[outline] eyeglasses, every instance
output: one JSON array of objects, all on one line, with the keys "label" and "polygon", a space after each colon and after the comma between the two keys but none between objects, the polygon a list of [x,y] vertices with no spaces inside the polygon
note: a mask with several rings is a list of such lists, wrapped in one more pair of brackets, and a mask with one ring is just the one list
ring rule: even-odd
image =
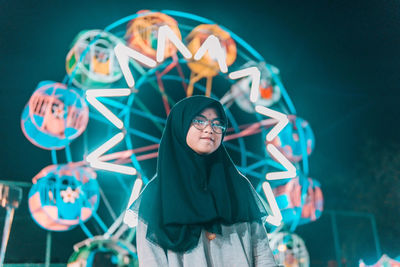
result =
[{"label": "eyeglasses", "polygon": [[205,129],[207,126],[208,125],[210,124],[212,129],[215,133],[221,134],[225,132],[226,130],[226,126],[223,120],[216,118],[212,120],[210,120],[205,117],[201,115],[197,115],[192,121],[193,126],[198,129],[201,130]]}]

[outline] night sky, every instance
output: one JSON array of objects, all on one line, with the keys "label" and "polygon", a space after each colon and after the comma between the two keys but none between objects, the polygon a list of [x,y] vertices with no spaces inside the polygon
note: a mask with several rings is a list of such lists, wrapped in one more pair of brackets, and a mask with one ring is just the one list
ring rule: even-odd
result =
[{"label": "night sky", "polygon": [[[282,81],[295,105],[298,115],[310,123],[316,137],[316,146],[310,158],[310,176],[321,182],[325,200],[325,209],[366,212],[375,214],[382,251],[392,257],[400,256],[400,242],[396,239],[400,234],[400,192],[400,129],[399,125],[400,43],[400,2],[396,1],[214,1],[139,1],[15,1],[0,1],[0,76],[1,80],[0,101],[1,140],[0,179],[27,182],[43,168],[51,163],[50,153],[31,144],[22,133],[20,125],[21,112],[38,83],[43,80],[63,81],[65,73],[65,57],[75,36],[83,29],[100,29],[123,17],[133,14],[142,9],[162,10],[167,9],[191,13],[210,19],[234,32],[257,50],[271,64],[279,68]],[[29,188],[24,188],[23,202],[16,213],[5,262],[44,262],[46,233],[33,222],[27,210],[27,195]],[[339,217],[338,222],[342,254],[350,266],[362,258],[371,264],[376,258],[370,225],[363,219]],[[305,241],[310,254],[312,266],[326,266],[328,261],[335,259],[330,217],[324,214],[318,221],[298,228],[297,232]],[[72,245],[86,238],[81,229],[77,228],[70,232],[53,234],[52,262],[65,262],[72,253]],[[112,191],[112,185],[109,191],[111,198],[119,193]],[[112,218],[103,218],[108,225],[112,223]],[[121,206],[123,201],[116,198],[115,204]],[[0,212],[2,222],[6,212]],[[363,232],[365,239],[359,238]]]}]

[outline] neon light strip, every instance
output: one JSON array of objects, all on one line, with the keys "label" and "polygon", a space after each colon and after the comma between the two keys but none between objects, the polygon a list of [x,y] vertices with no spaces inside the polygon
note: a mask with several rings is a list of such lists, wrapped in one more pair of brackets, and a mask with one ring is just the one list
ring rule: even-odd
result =
[{"label": "neon light strip", "polygon": [[[121,224],[122,222],[124,213],[121,213],[116,220],[114,218],[114,221],[112,225],[108,228],[107,232],[104,233],[103,236],[104,239],[109,239],[111,236],[118,228]],[[75,249],[76,244],[74,247],[74,251]]]},{"label": "neon light strip", "polygon": [[135,181],[130,198],[128,202],[128,205],[124,215],[123,222],[129,226],[131,228],[136,226],[137,224],[137,216],[133,211],[129,209],[130,207],[137,198],[138,198],[143,185],[143,183],[142,179],[138,178]]},{"label": "neon light strip", "polygon": [[97,161],[92,161],[91,163],[90,161],[90,166],[94,168],[111,171],[112,172],[116,172],[129,175],[136,175],[137,173],[135,168],[131,167],[110,163]]},{"label": "neon light strip", "polygon": [[173,43],[186,59],[190,59],[192,56],[191,52],[188,49],[176,35],[168,25],[164,25],[159,28],[158,32],[157,43],[157,53],[156,58],[158,62],[162,62],[164,60],[165,50],[166,43],[167,39],[172,43]]},{"label": "neon light strip", "polygon": [[296,175],[296,169],[292,163],[273,145],[271,144],[267,144],[267,151],[270,152],[273,157],[277,159],[277,161],[283,165],[287,170],[288,171],[267,173],[266,178],[268,180],[277,180],[281,179],[294,178]]},{"label": "neon light strip", "polygon": [[95,97],[115,97],[126,96],[132,93],[130,89],[93,89],[91,90],[87,90],[86,93],[86,98],[89,103],[95,108],[105,117],[118,128],[121,129],[124,127],[123,122],[114,114],[103,104]]},{"label": "neon light strip", "polygon": [[282,220],[282,216],[278,206],[274,195],[270,185],[268,182],[264,182],[262,185],[263,190],[266,197],[269,205],[272,211],[272,215],[268,215],[265,221],[275,226],[279,226],[281,224]]},{"label": "neon light strip", "polygon": [[91,166],[95,168],[117,172],[130,175],[135,175],[136,173],[136,168],[105,162],[100,161],[99,158],[101,156],[109,150],[120,142],[121,142],[124,137],[124,135],[121,131],[120,133],[118,133],[113,137],[98,148],[87,156],[86,158],[87,162],[89,162]]},{"label": "neon light strip", "polygon": [[120,43],[114,48],[114,50],[115,54],[118,61],[123,74],[127,83],[130,88],[134,88],[135,82],[130,69],[129,66],[129,58],[131,58],[140,62],[148,66],[149,67],[153,68],[155,67],[157,63],[152,59],[142,54],[135,50]]},{"label": "neon light strip", "polygon": [[229,74],[229,78],[232,79],[236,79],[245,77],[250,76],[252,80],[251,86],[250,97],[250,101],[254,103],[259,99],[260,95],[259,88],[260,84],[260,80],[261,74],[258,68],[256,67],[251,67],[244,69],[233,72]]},{"label": "neon light strip", "polygon": [[140,193],[141,189],[143,185],[143,181],[139,178],[138,177],[135,181],[130,198],[128,204],[127,208],[129,208],[132,204],[138,197]]},{"label": "neon light strip", "polygon": [[261,114],[275,119],[279,121],[278,122],[271,130],[266,136],[267,142],[271,142],[279,133],[288,123],[289,121],[287,115],[284,114],[265,107],[258,104],[255,108],[256,111]]},{"label": "neon light strip", "polygon": [[106,142],[101,146],[87,156],[86,159],[89,162],[96,159],[102,155],[113,147],[117,144],[124,138],[124,134],[121,132],[119,133],[118,133]]},{"label": "neon light strip", "polygon": [[106,118],[113,124],[118,128],[121,129],[124,127],[123,122],[113,113],[105,106],[99,101],[94,97],[90,96],[87,96],[86,98],[89,103],[96,109]]},{"label": "neon light strip", "polygon": [[221,72],[225,73],[228,71],[226,63],[226,57],[225,53],[220,44],[220,43],[219,39],[215,36],[214,35],[210,35],[203,43],[197,51],[194,57],[195,60],[199,60],[203,57],[207,50],[208,50],[209,54],[212,59],[217,59]]},{"label": "neon light strip", "polygon": [[138,223],[138,218],[137,216],[132,210],[128,209],[125,212],[123,220],[123,222],[131,228],[136,227]]},{"label": "neon light strip", "polygon": [[86,91],[86,96],[101,97],[111,97],[126,96],[131,94],[131,89],[125,88],[115,88],[111,89],[91,89]]}]

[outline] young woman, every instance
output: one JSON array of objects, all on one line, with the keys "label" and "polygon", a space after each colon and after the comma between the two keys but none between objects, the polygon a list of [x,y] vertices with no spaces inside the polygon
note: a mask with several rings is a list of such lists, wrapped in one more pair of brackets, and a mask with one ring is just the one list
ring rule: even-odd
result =
[{"label": "young woman", "polygon": [[171,110],[160,143],[156,175],[146,186],[130,209],[138,215],[138,220],[136,240],[139,266],[178,266],[201,267],[210,266],[219,267],[276,266],[268,241],[267,234],[262,222],[268,214],[261,200],[249,181],[237,170],[222,143],[225,133],[227,120],[223,107],[218,101],[202,96],[193,96],[180,101]]}]

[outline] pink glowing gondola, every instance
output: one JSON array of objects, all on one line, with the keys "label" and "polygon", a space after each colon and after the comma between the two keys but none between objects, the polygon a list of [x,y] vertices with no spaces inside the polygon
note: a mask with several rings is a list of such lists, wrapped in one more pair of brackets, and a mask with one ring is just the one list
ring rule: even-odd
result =
[{"label": "pink glowing gondola", "polygon": [[[323,197],[319,182],[310,178],[301,180],[305,181],[306,191],[303,193],[303,186],[299,182],[299,177],[295,177],[285,184],[274,188],[273,190],[278,206],[281,211],[284,223],[290,224],[295,220],[299,219],[298,225],[303,224],[317,220],[321,216],[323,209]],[[305,198],[302,204],[302,196],[305,192]]]},{"label": "pink glowing gondola", "polygon": [[35,222],[44,229],[54,231],[66,231],[71,229],[83,222],[87,221],[97,210],[99,202],[99,186],[96,178],[96,174],[91,168],[74,166],[72,163],[65,165],[51,165],[46,167],[37,174],[33,179],[33,185],[29,193],[29,210]]},{"label": "pink glowing gondola", "polygon": [[24,109],[21,118],[21,125],[24,135],[35,145],[44,149],[62,149],[81,134],[86,129],[89,113],[87,105],[83,97],[73,88],[67,88],[64,84],[48,81],[41,81]]},{"label": "pink glowing gondola", "polygon": [[302,142],[304,142],[304,147],[305,151],[308,156],[312,153],[315,145],[315,140],[313,132],[308,122],[300,118],[293,115],[288,115],[289,120],[288,124],[271,143],[275,145],[290,161],[295,162],[299,162],[303,157],[303,153]]}]

